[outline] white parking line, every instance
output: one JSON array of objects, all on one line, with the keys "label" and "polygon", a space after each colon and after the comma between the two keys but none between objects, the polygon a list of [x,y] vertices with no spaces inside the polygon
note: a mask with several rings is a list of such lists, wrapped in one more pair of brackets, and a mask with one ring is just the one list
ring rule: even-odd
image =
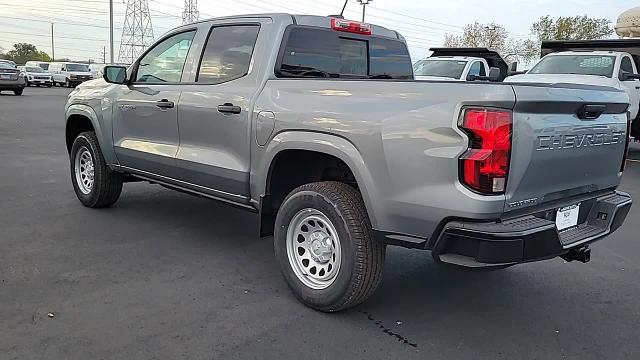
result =
[{"label": "white parking line", "polygon": [[636,162],[640,163],[640,160],[632,159],[627,159],[627,161],[632,162]]}]

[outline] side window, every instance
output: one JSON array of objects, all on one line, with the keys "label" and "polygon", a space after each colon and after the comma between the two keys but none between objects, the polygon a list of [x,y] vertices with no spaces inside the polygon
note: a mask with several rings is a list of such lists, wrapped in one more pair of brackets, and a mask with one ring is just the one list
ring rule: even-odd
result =
[{"label": "side window", "polygon": [[172,36],[159,43],[140,60],[136,76],[136,82],[154,83],[175,82],[180,82],[182,75],[184,66],[195,32],[196,31],[189,31]]},{"label": "side window", "polygon": [[482,67],[483,69],[481,62],[477,61],[475,62],[474,62],[470,68],[469,72],[469,76],[470,75],[480,76],[481,75]]},{"label": "side window", "polygon": [[226,26],[214,27],[209,36],[200,64],[196,81],[210,83],[220,83],[244,77],[248,74],[249,68],[259,29],[259,25],[234,25],[232,26]]},{"label": "side window", "polygon": [[633,66],[630,58],[626,56],[622,58],[620,70],[620,75],[622,75],[624,73],[630,73],[630,74],[634,73],[633,68]]},{"label": "side window", "polygon": [[479,62],[480,66],[480,76],[487,76],[487,73],[485,67],[483,63]]}]

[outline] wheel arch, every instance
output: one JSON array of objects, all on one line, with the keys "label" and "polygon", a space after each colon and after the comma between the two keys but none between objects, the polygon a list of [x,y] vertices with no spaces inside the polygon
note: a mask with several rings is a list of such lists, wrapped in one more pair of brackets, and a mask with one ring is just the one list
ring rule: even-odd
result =
[{"label": "wheel arch", "polygon": [[65,136],[67,151],[70,152],[74,141],[77,135],[85,131],[94,131],[107,164],[117,163],[112,147],[104,145],[111,144],[111,131],[105,132],[100,124],[98,116],[91,106],[80,104],[75,104],[68,107],[66,111],[66,115]]},{"label": "wheel arch", "polygon": [[[259,179],[258,183],[252,184],[253,194],[258,194],[260,215],[260,231],[261,237],[271,235],[273,230],[273,221],[281,202],[291,190],[305,183],[320,181],[339,181],[347,183],[358,189],[364,201],[372,226],[376,229],[376,212],[374,206],[377,196],[371,174],[366,166],[362,156],[354,144],[342,137],[330,134],[304,131],[288,131],[276,135],[266,147],[258,174],[254,179]],[[283,189],[274,195],[274,185],[286,176],[289,169],[300,169],[304,174],[291,181],[288,177]],[[309,161],[320,161],[322,166],[316,167],[306,165],[302,166],[300,160],[305,158]],[[348,170],[347,174],[343,174],[342,170]],[[284,188],[286,193],[282,194]]]}]

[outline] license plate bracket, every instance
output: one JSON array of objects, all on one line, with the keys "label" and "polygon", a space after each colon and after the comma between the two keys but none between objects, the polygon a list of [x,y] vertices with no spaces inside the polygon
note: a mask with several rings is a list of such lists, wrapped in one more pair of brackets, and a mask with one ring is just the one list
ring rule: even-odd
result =
[{"label": "license plate bracket", "polygon": [[574,227],[578,225],[578,221],[580,206],[580,204],[577,204],[557,209],[556,218],[556,226],[559,231],[565,230]]}]

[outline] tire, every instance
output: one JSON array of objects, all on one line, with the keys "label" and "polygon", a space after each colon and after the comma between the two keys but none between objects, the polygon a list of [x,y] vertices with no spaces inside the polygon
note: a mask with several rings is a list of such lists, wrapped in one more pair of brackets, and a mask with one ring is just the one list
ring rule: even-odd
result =
[{"label": "tire", "polygon": [[70,88],[73,86],[71,84],[69,80],[70,79],[66,79],[65,82],[65,87]]},{"label": "tire", "polygon": [[[102,208],[112,206],[119,198],[122,190],[123,178],[121,174],[113,171],[108,167],[100,149],[97,138],[94,132],[83,132],[77,136],[73,144],[70,155],[70,162],[71,178],[74,190],[79,200],[84,206],[92,208]],[[87,165],[92,166],[93,170],[84,172],[80,170],[84,160],[84,170]],[[76,172],[76,167],[80,168]]]},{"label": "tire", "polygon": [[[354,188],[346,184],[337,182],[319,182],[303,185],[293,190],[287,197],[278,211],[274,231],[274,250],[283,275],[294,295],[304,304],[314,309],[325,312],[335,312],[355,306],[363,302],[371,296],[381,282],[383,270],[386,246],[374,238],[369,218],[360,193]],[[332,275],[332,279],[324,280],[318,278]],[[306,266],[303,258],[307,257]]]},{"label": "tire", "polygon": [[24,89],[18,89],[13,91],[14,93],[14,95],[19,96],[21,96],[23,93]]}]

